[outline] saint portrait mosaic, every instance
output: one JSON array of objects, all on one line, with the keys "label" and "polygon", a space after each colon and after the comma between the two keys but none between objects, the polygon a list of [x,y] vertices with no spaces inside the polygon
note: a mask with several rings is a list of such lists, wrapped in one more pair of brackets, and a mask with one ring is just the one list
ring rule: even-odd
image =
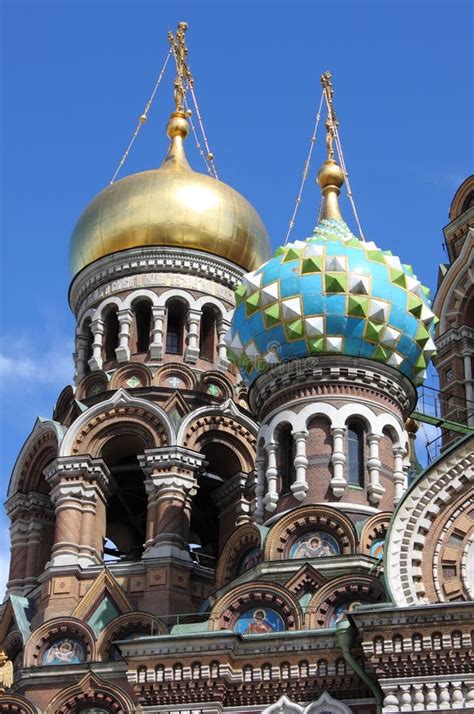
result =
[{"label": "saint portrait mosaic", "polygon": [[292,559],[326,557],[340,554],[340,546],[336,539],[327,533],[320,531],[308,532],[300,536],[293,544],[290,549],[289,557]]},{"label": "saint portrait mosaic", "polygon": [[242,634],[266,634],[272,632],[278,632],[286,630],[285,623],[282,617],[275,610],[265,607],[257,608],[250,609],[241,614],[234,626],[234,632]]}]

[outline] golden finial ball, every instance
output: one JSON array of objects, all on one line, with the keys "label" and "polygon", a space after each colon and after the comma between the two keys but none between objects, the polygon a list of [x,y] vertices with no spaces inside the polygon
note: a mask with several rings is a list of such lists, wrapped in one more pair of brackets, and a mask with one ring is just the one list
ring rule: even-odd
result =
[{"label": "golden finial ball", "polygon": [[146,114],[142,114],[140,117],[140,123],[142,124],[146,123],[147,119],[147,115]]},{"label": "golden finial ball", "polygon": [[173,112],[169,120],[167,127],[167,134],[170,139],[176,136],[180,136],[184,139],[188,134],[189,130],[189,126],[184,113],[180,112]]},{"label": "golden finial ball", "polygon": [[332,159],[327,159],[318,171],[317,181],[322,190],[330,185],[339,188],[344,184],[344,175],[340,166]]}]

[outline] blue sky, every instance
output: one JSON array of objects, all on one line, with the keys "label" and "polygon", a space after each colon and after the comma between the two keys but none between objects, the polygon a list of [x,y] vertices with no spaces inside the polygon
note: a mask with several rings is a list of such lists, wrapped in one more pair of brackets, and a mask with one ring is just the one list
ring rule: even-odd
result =
[{"label": "blue sky", "polygon": [[[424,283],[435,288],[438,262],[443,261],[442,232],[455,189],[472,170],[472,105],[471,6],[469,2],[443,1],[405,2],[317,2],[279,1],[225,2],[106,1],[20,2],[2,3],[2,104],[4,111],[1,151],[2,179],[2,339],[0,348],[1,448],[1,490],[4,494],[14,461],[38,414],[49,417],[56,397],[72,376],[73,320],[66,301],[69,282],[67,255],[70,233],[83,208],[110,179],[145,104],[168,49],[166,33],[182,20],[189,22],[188,42],[198,98],[220,178],[244,193],[261,214],[275,246],[284,240],[303,168],[320,93],[319,76],[327,68],[332,72],[341,139],[365,236],[410,262]],[[169,71],[158,92],[152,111],[122,174],[158,166],[167,148],[164,126],[172,105],[172,75]],[[323,157],[323,135],[321,130],[293,239],[307,237],[315,223],[319,198],[314,176]],[[6,517],[0,516],[1,570],[6,560]],[[196,169],[205,170],[190,136],[187,155]],[[349,208],[344,204],[344,215],[354,228]]]}]

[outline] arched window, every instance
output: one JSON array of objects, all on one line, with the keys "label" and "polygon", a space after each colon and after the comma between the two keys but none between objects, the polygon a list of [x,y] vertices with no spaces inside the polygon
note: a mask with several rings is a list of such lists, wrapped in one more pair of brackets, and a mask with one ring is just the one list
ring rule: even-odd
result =
[{"label": "arched window", "polygon": [[362,428],[357,424],[349,424],[347,432],[348,436],[348,481],[349,485],[364,486],[364,445],[363,440],[364,436]]},{"label": "arched window", "polygon": [[200,330],[200,358],[213,362],[216,356],[216,315],[214,309],[208,306],[205,306],[202,311]]},{"label": "arched window", "polygon": [[116,359],[116,355],[115,351],[118,346],[119,338],[119,331],[120,329],[116,306],[111,306],[107,311],[104,317],[104,357],[106,361]]},{"label": "arched window", "polygon": [[253,681],[253,669],[252,665],[245,665],[243,668],[243,681],[245,682],[249,682]]},{"label": "arched window", "polygon": [[278,467],[280,479],[281,491],[282,494],[290,492],[292,483],[293,485],[296,475],[294,463],[294,443],[291,426],[287,424],[280,427],[278,434]]},{"label": "arched window", "polygon": [[143,454],[147,446],[143,439],[133,434],[123,433],[114,436],[105,443],[100,454],[108,468],[113,486],[112,492],[107,502],[106,519],[106,542],[104,548],[104,556],[108,556],[122,560],[140,560],[146,538],[147,507],[148,503],[145,487],[145,476],[139,464],[137,456]]},{"label": "arched window", "polygon": [[133,310],[135,317],[136,341],[136,353],[144,353],[148,351],[150,342],[151,322],[152,314],[151,305],[148,300],[139,300],[133,305]]},{"label": "arched window", "polygon": [[163,665],[157,665],[155,668],[155,672],[156,682],[160,682],[164,681],[165,675],[165,669]]},{"label": "arched window", "polygon": [[184,325],[185,311],[184,304],[178,300],[173,300],[168,303],[167,310],[167,322],[166,345],[166,352],[170,354],[182,354],[183,350]]},{"label": "arched window", "polygon": [[287,662],[283,662],[280,667],[281,678],[285,680],[289,679],[290,677],[290,664]]},{"label": "arched window", "polygon": [[262,665],[262,678],[265,682],[272,679],[272,668],[270,663],[266,663]]}]

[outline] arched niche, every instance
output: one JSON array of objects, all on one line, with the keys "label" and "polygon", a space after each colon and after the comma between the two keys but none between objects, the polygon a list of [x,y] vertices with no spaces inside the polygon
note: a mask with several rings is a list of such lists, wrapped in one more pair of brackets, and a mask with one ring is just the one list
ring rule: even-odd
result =
[{"label": "arched niche", "polygon": [[334,578],[316,592],[308,605],[305,614],[305,626],[309,629],[335,627],[338,617],[342,617],[357,605],[376,603],[384,600],[386,596],[383,586],[380,580],[373,576],[352,573]]},{"label": "arched niche", "polygon": [[113,643],[115,641],[126,640],[135,637],[156,635],[168,633],[167,627],[160,619],[149,613],[145,612],[135,611],[118,616],[107,624],[100,634],[97,644],[97,655],[100,660],[105,661],[115,660],[120,658],[120,654],[117,648]]},{"label": "arched niche", "polygon": [[221,588],[240,574],[245,571],[243,570],[245,557],[255,553],[255,560],[262,558],[261,547],[261,537],[260,530],[253,523],[247,523],[238,527],[231,535],[226,542],[219,558],[218,565],[216,572],[216,587]]},{"label": "arched niche", "polygon": [[[301,629],[303,619],[299,604],[294,596],[283,587],[273,583],[257,581],[234,587],[215,603],[210,615],[209,624],[209,630],[232,630],[244,634],[267,634],[272,631],[291,630]],[[278,615],[273,624],[272,617],[262,618],[261,611],[266,609]],[[242,627],[237,623],[242,623],[242,616],[249,621],[247,626],[245,621]]]},{"label": "arched niche", "polygon": [[[264,560],[274,560],[291,559],[294,554],[292,549],[297,541],[304,535],[308,540],[312,534],[318,534],[321,546],[325,533],[331,545],[334,540],[338,545],[340,554],[350,554],[356,552],[357,535],[353,524],[350,519],[338,510],[329,506],[315,506],[304,506],[293,510],[282,517],[273,524],[266,538],[264,553]],[[324,554],[318,552],[314,557],[320,557]],[[336,554],[327,551],[327,555]]]}]

